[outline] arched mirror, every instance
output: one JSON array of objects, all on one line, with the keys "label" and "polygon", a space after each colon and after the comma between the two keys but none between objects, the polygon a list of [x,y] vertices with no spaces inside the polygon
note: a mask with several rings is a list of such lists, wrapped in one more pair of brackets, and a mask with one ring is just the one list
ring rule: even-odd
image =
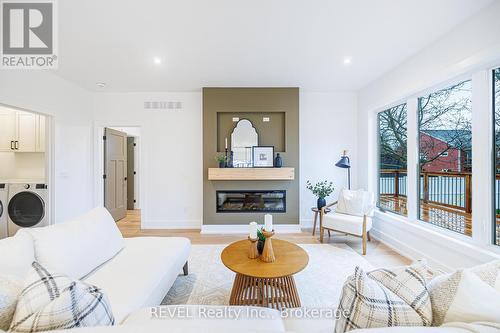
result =
[{"label": "arched mirror", "polygon": [[253,125],[249,120],[245,119],[240,119],[236,125],[231,135],[231,149],[233,152],[233,163],[234,167],[252,167],[252,146],[258,146],[258,135]]}]

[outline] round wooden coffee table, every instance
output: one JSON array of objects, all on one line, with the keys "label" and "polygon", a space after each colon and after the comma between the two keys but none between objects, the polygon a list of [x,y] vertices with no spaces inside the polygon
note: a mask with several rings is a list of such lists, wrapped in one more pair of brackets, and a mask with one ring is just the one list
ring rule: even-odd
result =
[{"label": "round wooden coffee table", "polygon": [[272,244],[276,260],[271,263],[264,262],[259,259],[248,259],[249,240],[244,240],[235,242],[227,246],[222,252],[221,257],[222,261],[226,267],[236,273],[230,298],[230,305],[247,305],[269,307],[277,309],[283,309],[301,306],[299,295],[297,291],[293,275],[301,271],[307,266],[309,259],[308,254],[299,246],[290,242],[272,238]]}]

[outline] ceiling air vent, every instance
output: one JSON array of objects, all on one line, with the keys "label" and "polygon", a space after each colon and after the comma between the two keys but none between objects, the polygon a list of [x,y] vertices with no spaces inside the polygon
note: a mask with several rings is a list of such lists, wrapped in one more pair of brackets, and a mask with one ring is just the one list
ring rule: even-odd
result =
[{"label": "ceiling air vent", "polygon": [[178,101],[145,101],[144,104],[144,109],[149,110],[178,110],[182,109],[182,102]]}]

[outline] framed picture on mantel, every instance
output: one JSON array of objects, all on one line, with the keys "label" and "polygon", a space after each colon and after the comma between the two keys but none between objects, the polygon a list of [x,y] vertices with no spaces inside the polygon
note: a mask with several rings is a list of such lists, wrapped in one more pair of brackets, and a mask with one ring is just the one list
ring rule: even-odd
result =
[{"label": "framed picture on mantel", "polygon": [[258,168],[267,168],[265,167],[272,168],[274,165],[274,146],[253,146],[252,149],[252,153],[253,167]]}]

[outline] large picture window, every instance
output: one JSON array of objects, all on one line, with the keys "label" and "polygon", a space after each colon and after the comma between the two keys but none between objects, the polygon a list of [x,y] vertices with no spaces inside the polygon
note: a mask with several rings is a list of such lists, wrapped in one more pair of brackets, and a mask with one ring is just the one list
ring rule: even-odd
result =
[{"label": "large picture window", "polygon": [[495,153],[495,203],[494,207],[495,209],[494,238],[494,242],[496,245],[500,245],[500,68],[498,68],[493,71],[493,103],[494,115],[495,127],[494,131]]},{"label": "large picture window", "polygon": [[407,108],[406,104],[402,104],[379,113],[378,116],[379,140],[379,164],[378,205],[380,209],[394,212],[403,215],[407,216]]},{"label": "large picture window", "polygon": [[471,81],[469,80],[451,86],[422,97],[418,101],[419,157],[419,219],[425,222],[457,232],[468,236],[472,236],[472,194],[471,190],[472,180],[472,141],[471,122],[472,118],[471,99]]}]

